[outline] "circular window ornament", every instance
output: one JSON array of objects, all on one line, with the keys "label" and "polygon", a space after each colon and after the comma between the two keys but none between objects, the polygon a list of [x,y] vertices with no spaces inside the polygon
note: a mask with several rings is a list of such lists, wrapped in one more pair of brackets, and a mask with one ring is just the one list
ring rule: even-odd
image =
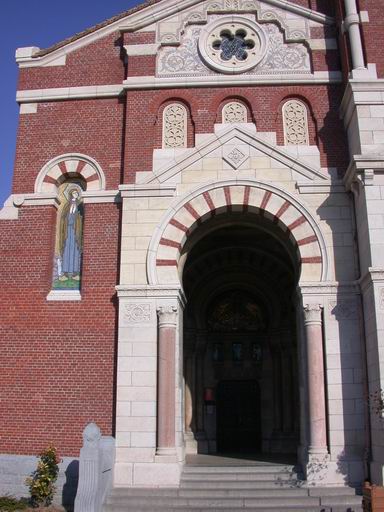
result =
[{"label": "circular window ornament", "polygon": [[253,68],[261,61],[265,54],[267,47],[267,39],[265,34],[259,25],[252,21],[238,16],[233,16],[219,19],[210,24],[202,30],[198,43],[199,50],[202,57],[208,66],[217,71],[232,74],[245,72]]}]

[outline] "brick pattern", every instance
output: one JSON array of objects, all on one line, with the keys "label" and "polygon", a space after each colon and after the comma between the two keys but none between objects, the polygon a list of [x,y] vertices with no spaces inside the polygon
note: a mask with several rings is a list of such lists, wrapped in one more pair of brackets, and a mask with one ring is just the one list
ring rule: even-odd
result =
[{"label": "brick pattern", "polygon": [[382,15],[384,7],[384,0],[359,0],[359,10],[367,10],[369,15],[369,23],[365,23],[361,24],[361,31],[366,58],[367,63],[376,63],[379,78],[384,78],[384,57],[382,49],[384,45],[384,36],[382,26]]},{"label": "brick pattern", "polygon": [[117,304],[114,288],[118,281],[119,210],[116,205],[99,205],[85,205],[83,274],[82,281],[82,302],[47,302],[46,297],[51,285],[56,210],[52,207],[31,207],[21,209],[19,221],[2,221],[0,225],[1,293],[1,307],[0,338],[2,342],[0,406],[2,425],[1,453],[36,454],[53,441],[61,455],[78,455],[82,443],[81,434],[86,422],[95,421],[106,435],[113,433],[114,401],[113,389]]},{"label": "brick pattern", "polygon": [[77,50],[67,54],[66,62],[65,66],[56,66],[25,68],[21,68],[19,72],[18,90],[66,87],[118,84],[125,78],[125,70],[124,63],[122,59],[122,42],[120,32],[115,32],[107,36]]},{"label": "brick pattern", "polygon": [[33,193],[36,177],[45,164],[53,158],[64,153],[78,153],[87,155],[96,160],[103,170],[106,178],[106,188],[116,189],[121,181],[123,128],[124,122],[124,104],[117,99],[104,99],[100,100],[91,100],[56,102],[45,103],[38,106],[37,114],[20,116],[19,123],[14,172],[13,193]]}]

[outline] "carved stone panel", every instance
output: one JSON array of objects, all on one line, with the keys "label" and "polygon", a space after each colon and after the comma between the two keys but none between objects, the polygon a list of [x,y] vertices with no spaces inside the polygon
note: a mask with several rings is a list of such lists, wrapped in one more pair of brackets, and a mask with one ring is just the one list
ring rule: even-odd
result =
[{"label": "carved stone panel", "polygon": [[178,148],[186,147],[187,137],[187,112],[185,107],[179,103],[174,103],[165,107],[163,114],[163,148]]},{"label": "carved stone panel", "polygon": [[238,102],[230,102],[223,107],[222,114],[222,123],[247,123],[247,109],[242,103]]},{"label": "carved stone panel", "polygon": [[301,101],[294,99],[295,100],[290,100],[283,105],[283,117],[285,141],[285,145],[308,145],[309,143],[307,112],[307,108]]},{"label": "carved stone panel", "polygon": [[143,324],[147,324],[151,322],[151,307],[149,303],[129,303],[127,304],[122,304],[121,322],[120,323],[122,327],[133,325]]}]

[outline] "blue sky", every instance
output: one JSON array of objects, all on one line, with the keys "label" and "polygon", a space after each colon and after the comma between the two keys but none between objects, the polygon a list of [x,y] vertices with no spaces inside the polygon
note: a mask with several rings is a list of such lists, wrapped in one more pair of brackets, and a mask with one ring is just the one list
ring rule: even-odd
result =
[{"label": "blue sky", "polygon": [[14,58],[16,47],[35,46],[42,48],[48,47],[55,43],[124,11],[141,2],[137,0],[92,0],[66,0],[62,2],[43,0],[34,1],[28,0],[2,0],[0,8],[0,18],[2,22],[2,27],[0,33],[0,66],[2,79],[0,81],[0,209],[11,192],[11,186],[15,149],[18,118],[18,106],[15,101],[18,68]]}]

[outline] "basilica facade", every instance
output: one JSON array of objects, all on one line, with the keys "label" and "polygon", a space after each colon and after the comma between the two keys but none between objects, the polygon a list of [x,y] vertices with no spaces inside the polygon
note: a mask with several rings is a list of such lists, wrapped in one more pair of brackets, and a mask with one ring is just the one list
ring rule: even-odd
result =
[{"label": "basilica facade", "polygon": [[17,97],[20,115],[12,194],[0,212],[2,299],[0,333],[2,341],[0,490],[21,492],[33,458],[49,443],[56,445],[63,460],[63,473],[79,456],[84,425],[93,422],[115,441],[114,486],[177,486],[187,454],[222,454],[295,460],[311,485],[361,485],[365,478],[382,486],[384,458],[383,414],[384,312],[384,56],[381,50],[383,0],[151,0],[50,48],[19,48],[15,55],[20,70]]}]

